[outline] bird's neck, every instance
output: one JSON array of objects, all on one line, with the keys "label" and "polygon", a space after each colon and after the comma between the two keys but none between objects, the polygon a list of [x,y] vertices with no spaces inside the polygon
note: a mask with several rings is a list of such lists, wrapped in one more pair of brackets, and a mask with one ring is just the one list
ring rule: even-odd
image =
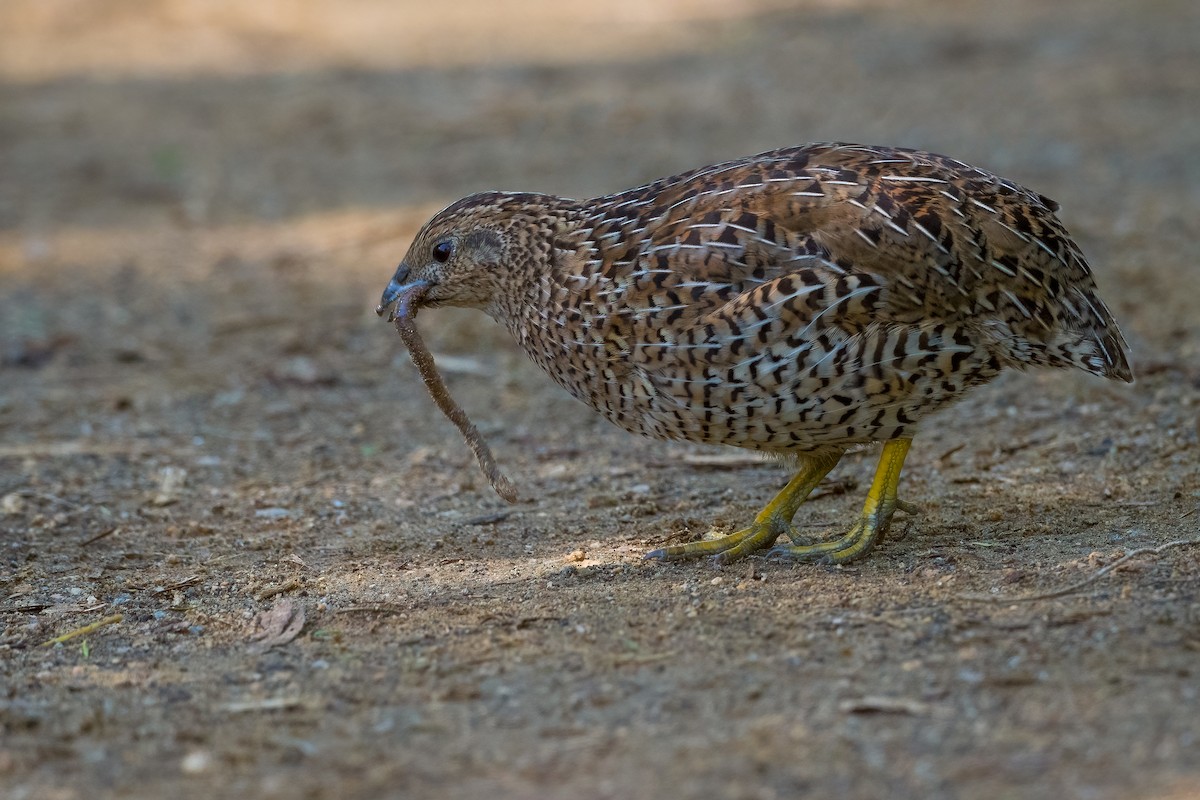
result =
[{"label": "bird's neck", "polygon": [[503,278],[485,312],[509,328],[521,342],[531,323],[536,327],[550,323],[570,290],[570,277],[579,273],[594,250],[587,224],[587,213],[578,201],[538,194],[538,202],[529,204],[512,214],[508,237],[508,249]]}]

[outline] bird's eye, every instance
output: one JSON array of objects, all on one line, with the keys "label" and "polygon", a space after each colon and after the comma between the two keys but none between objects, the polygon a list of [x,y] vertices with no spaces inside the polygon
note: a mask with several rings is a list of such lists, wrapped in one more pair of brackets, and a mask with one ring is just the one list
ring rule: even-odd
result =
[{"label": "bird's eye", "polygon": [[446,240],[434,245],[431,252],[433,259],[439,263],[444,263],[448,261],[453,253],[454,248],[452,241]]}]

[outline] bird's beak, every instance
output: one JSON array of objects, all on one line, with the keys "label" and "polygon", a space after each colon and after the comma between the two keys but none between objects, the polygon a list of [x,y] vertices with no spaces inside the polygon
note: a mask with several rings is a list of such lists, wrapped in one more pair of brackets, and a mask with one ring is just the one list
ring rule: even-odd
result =
[{"label": "bird's beak", "polygon": [[[430,285],[428,281],[423,280],[409,281],[410,269],[406,264],[401,263],[392,278],[382,295],[380,304],[376,308],[376,314],[382,317],[402,296],[418,291],[423,294],[423,290]],[[389,323],[394,318],[394,314],[390,314],[388,318]]]}]

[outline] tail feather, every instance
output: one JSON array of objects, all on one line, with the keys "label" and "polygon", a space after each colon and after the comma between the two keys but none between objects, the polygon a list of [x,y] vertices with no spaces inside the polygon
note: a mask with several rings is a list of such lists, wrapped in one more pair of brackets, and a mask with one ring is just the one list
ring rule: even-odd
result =
[{"label": "tail feather", "polygon": [[1090,370],[1101,376],[1129,383],[1135,381],[1127,350],[1127,345],[1121,333],[1114,323],[1110,328],[1104,331],[1099,331],[1094,334],[1094,340],[1104,361],[1100,370]]},{"label": "tail feather", "polygon": [[1074,324],[1062,331],[1047,347],[1048,362],[1055,366],[1076,367],[1099,376],[1129,383],[1133,382],[1134,378],[1128,354],[1128,346],[1110,311],[1094,291],[1086,287],[1076,287],[1074,293],[1083,303]]},{"label": "tail feather", "polygon": [[1082,286],[1073,288],[1069,297],[1058,297],[1059,320],[1050,329],[1040,326],[1032,319],[1015,328],[1008,323],[1000,325],[996,332],[997,341],[1002,342],[1005,362],[1019,369],[1035,366],[1063,368],[1077,368],[1098,376],[1130,383],[1134,380],[1126,342],[1110,312],[1091,287]]}]

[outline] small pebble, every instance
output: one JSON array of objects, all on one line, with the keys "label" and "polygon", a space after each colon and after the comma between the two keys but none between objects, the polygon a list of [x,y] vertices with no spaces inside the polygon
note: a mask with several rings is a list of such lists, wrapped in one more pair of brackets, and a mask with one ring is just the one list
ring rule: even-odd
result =
[{"label": "small pebble", "polygon": [[213,760],[211,753],[205,750],[195,750],[190,752],[181,760],[180,769],[185,774],[193,775],[200,774],[207,771],[211,768]]},{"label": "small pebble", "polygon": [[25,507],[25,503],[22,497],[18,494],[14,492],[4,495],[0,502],[0,512],[7,515],[21,513]]}]

